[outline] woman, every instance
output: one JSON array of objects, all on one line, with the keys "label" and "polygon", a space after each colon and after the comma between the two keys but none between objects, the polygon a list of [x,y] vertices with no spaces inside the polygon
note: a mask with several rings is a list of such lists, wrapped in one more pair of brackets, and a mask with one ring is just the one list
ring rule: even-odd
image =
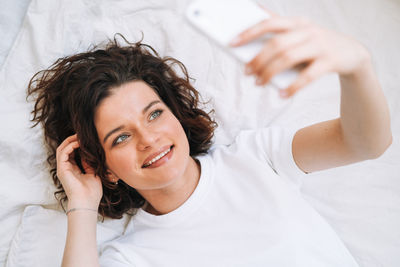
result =
[{"label": "woman", "polygon": [[[51,153],[48,160],[53,167],[53,179],[68,199],[68,231],[62,266],[99,266],[96,242],[97,212],[107,217],[120,218],[125,212],[136,212],[122,237],[102,248],[100,264],[104,266],[357,266],[356,262],[330,227],[302,198],[297,185],[297,178],[307,173],[379,157],[391,143],[390,119],[387,104],[373,69],[368,51],[355,40],[319,27],[303,19],[293,19],[275,15],[271,18],[242,33],[231,45],[236,46],[252,41],[267,33],[278,33],[265,46],[262,52],[247,64],[246,73],[258,76],[258,85],[266,84],[274,74],[300,64],[304,67],[297,80],[282,93],[282,97],[288,97],[326,72],[338,72],[341,85],[341,116],[337,119],[323,122],[292,132],[277,128],[269,128],[256,131],[242,131],[231,146],[210,148],[215,124],[208,114],[198,109],[198,93],[191,87],[185,67],[174,59],[162,59],[148,47],[139,43],[123,48],[114,43],[104,50],[97,50],[61,59],[31,82],[29,94],[37,97],[33,120],[43,123]],[[179,78],[167,62],[177,63],[182,69],[185,78]]]}]

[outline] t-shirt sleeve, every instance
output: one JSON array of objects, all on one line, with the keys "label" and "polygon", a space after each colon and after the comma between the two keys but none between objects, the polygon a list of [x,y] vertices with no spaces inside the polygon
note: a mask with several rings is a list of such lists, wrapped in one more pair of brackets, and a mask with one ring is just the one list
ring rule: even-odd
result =
[{"label": "t-shirt sleeve", "polygon": [[273,127],[262,128],[255,130],[248,130],[241,134],[244,134],[239,139],[249,144],[252,144],[256,147],[254,147],[261,156],[279,176],[283,176],[286,177],[298,186],[301,186],[302,179],[306,174],[298,167],[293,158],[292,147],[293,138],[297,130],[293,129],[287,129],[275,126]]},{"label": "t-shirt sleeve", "polygon": [[113,245],[112,241],[111,244],[107,244],[103,249],[101,254],[99,258],[99,261],[100,267],[132,267],[132,264],[130,263],[126,260],[118,249],[118,248]]},{"label": "t-shirt sleeve", "polygon": [[271,166],[278,175],[287,177],[293,182],[298,185],[301,185],[301,178],[305,176],[305,173],[299,168],[295,162],[293,157],[292,146],[294,136],[298,130],[292,129],[287,129],[279,127],[267,127],[269,128],[264,128],[257,131],[257,140],[260,144],[265,153],[266,158],[269,162]]}]

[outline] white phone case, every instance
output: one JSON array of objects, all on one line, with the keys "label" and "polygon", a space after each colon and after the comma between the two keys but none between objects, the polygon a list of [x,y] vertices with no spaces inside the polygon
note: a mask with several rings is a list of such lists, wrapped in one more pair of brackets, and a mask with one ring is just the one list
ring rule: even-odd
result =
[{"label": "white phone case", "polygon": [[[257,55],[263,47],[265,42],[272,36],[267,35],[248,44],[238,47],[232,47],[228,44],[243,31],[270,17],[268,13],[251,0],[195,0],[188,7],[185,14],[188,21],[199,31],[207,36],[232,55],[242,63],[247,63]],[[288,70],[275,75],[270,82],[274,87],[281,89],[287,88],[296,78],[299,73],[295,70]]]}]

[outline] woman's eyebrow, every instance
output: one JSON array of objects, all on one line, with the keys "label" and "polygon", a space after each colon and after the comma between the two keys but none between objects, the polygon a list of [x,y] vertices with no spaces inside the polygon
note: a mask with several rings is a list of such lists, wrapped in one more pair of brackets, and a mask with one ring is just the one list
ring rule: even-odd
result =
[{"label": "woman's eyebrow", "polygon": [[[103,141],[103,143],[105,143],[109,136],[118,131],[124,128],[126,126],[122,125],[112,130],[108,133],[107,134],[104,138]],[[156,100],[151,102],[142,110],[142,114],[144,114],[154,105],[158,103],[162,103],[160,102],[162,101]]]},{"label": "woman's eyebrow", "polygon": [[122,125],[112,130],[107,134],[103,140],[103,143],[105,143],[108,137],[114,133],[124,128],[124,125]]},{"label": "woman's eyebrow", "polygon": [[162,103],[160,102],[162,101],[156,100],[151,102],[143,109],[142,114],[146,113],[150,107],[158,103]]}]

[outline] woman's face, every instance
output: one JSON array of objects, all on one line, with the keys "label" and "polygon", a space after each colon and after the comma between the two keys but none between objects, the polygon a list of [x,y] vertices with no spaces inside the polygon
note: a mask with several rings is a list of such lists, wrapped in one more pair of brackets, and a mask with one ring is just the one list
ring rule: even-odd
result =
[{"label": "woman's face", "polygon": [[121,179],[126,183],[140,192],[144,190],[152,190],[165,188],[184,175],[190,158],[188,141],[185,133],[180,123],[151,87],[142,81],[132,81],[114,89],[112,95],[104,99],[97,108],[95,115],[95,124],[101,144],[105,151],[107,167],[116,179]]}]

